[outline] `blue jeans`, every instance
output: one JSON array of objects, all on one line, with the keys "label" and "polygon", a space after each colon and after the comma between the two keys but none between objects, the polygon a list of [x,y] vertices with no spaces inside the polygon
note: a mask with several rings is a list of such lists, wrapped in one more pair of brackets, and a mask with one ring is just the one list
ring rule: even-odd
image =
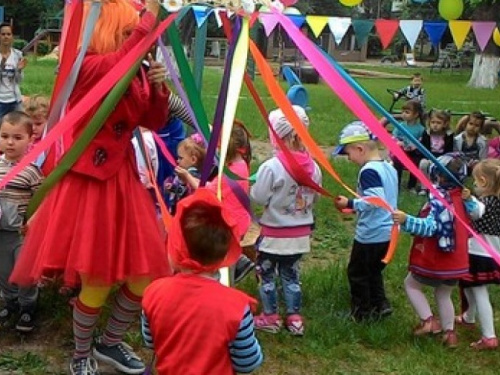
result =
[{"label": "blue jeans", "polygon": [[5,103],[0,102],[0,122],[4,115],[15,110],[19,110],[20,108],[20,103],[17,102]]},{"label": "blue jeans", "polygon": [[279,255],[259,252],[257,259],[256,270],[260,281],[259,292],[263,307],[263,312],[268,315],[277,313],[278,309],[278,298],[276,284],[276,278],[278,274],[280,276],[286,307],[286,315],[299,314],[302,300],[302,293],[299,278],[299,264],[302,254],[288,255]]}]

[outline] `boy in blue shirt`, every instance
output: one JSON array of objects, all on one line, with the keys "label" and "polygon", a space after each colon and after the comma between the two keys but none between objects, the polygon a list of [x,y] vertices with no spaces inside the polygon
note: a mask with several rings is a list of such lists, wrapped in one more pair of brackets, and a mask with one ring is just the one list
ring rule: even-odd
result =
[{"label": "boy in blue shirt", "polygon": [[385,266],[382,261],[388,250],[393,222],[390,212],[367,202],[363,197],[378,197],[384,200],[393,208],[397,207],[398,189],[397,173],[393,166],[383,159],[380,155],[376,138],[361,121],[356,121],[346,126],[341,132],[339,145],[333,154],[346,154],[349,160],[361,166],[358,177],[357,191],[360,198],[349,199],[344,196],[338,196],[335,202],[336,207],[340,209],[351,208],[357,213],[357,220],[354,242],[348,267],[348,277],[351,295],[351,317],[358,322],[372,317],[376,318],[388,316],[392,313],[392,309],[386,297],[382,273]]}]

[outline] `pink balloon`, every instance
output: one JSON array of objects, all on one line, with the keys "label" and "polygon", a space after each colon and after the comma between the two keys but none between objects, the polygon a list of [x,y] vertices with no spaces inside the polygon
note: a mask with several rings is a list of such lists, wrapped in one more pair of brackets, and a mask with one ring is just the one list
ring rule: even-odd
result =
[{"label": "pink balloon", "polygon": [[285,7],[288,7],[293,5],[297,3],[299,1],[297,0],[281,0],[281,1]]}]

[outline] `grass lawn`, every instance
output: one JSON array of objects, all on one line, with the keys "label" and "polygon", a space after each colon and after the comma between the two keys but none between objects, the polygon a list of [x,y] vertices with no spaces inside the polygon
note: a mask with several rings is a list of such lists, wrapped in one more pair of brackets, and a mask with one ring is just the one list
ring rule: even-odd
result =
[{"label": "grass lawn", "polygon": [[[265,363],[258,374],[469,374],[496,374],[500,365],[500,352],[473,352],[467,345],[480,337],[479,331],[466,331],[458,329],[459,348],[455,350],[444,349],[438,338],[413,338],[410,332],[418,320],[407,301],[403,287],[411,238],[405,234],[401,236],[396,256],[385,272],[387,293],[394,307],[394,315],[382,322],[357,324],[347,318],[349,307],[349,292],[346,271],[355,219],[338,213],[328,199],[320,199],[316,209],[317,228],[314,234],[313,251],[304,259],[302,276],[303,296],[303,313],[306,319],[306,335],[302,338],[292,337],[284,331],[276,335],[257,333],[265,353]],[[42,301],[42,326],[33,338],[22,338],[10,333],[0,333],[0,374],[18,368],[23,373],[51,373],[66,369],[67,356],[71,351],[70,312],[54,293],[47,292]],[[467,88],[468,73],[452,74],[445,72],[430,75],[429,69],[414,69],[391,67],[378,67],[375,69],[409,75],[416,70],[423,73],[428,107],[445,108],[455,111],[481,110],[500,117],[500,90],[475,90]],[[311,134],[321,146],[335,145],[341,127],[355,118],[325,84],[306,85],[310,98]],[[41,60],[29,64],[23,86],[23,94],[50,93],[55,63]],[[242,93],[237,115],[244,121],[257,141],[266,141],[267,130],[246,88]],[[407,80],[362,78],[357,81],[387,108],[392,100],[385,88],[397,89],[408,84]],[[220,83],[220,69],[206,69],[202,95],[210,118],[213,118],[214,108]],[[332,164],[349,186],[355,187],[357,167],[343,160],[335,160]],[[425,199],[402,192],[399,207],[415,214]],[[274,105],[261,81],[257,78],[256,85],[268,109],[273,109]],[[345,194],[332,178],[324,176],[325,186],[331,192]],[[242,285],[243,289],[256,296],[257,285],[251,276]],[[491,289],[494,308],[500,306],[500,295],[497,287]],[[138,331],[130,332],[128,339],[137,347],[141,346]],[[497,327],[500,331],[500,322],[496,318]]]}]

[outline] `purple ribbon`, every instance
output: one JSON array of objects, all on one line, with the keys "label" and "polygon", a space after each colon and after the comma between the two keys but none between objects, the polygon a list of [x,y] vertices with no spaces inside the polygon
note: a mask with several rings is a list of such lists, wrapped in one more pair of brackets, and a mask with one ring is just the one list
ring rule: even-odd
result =
[{"label": "purple ribbon", "polygon": [[218,165],[215,156],[218,143],[220,136],[225,108],[227,100],[227,94],[233,58],[234,53],[237,41],[239,37],[241,29],[241,20],[237,17],[234,24],[233,29],[232,39],[229,47],[222,81],[217,103],[216,111],[214,117],[212,132],[206,155],[202,169],[200,184],[201,187],[205,185],[212,170],[213,165]]}]

